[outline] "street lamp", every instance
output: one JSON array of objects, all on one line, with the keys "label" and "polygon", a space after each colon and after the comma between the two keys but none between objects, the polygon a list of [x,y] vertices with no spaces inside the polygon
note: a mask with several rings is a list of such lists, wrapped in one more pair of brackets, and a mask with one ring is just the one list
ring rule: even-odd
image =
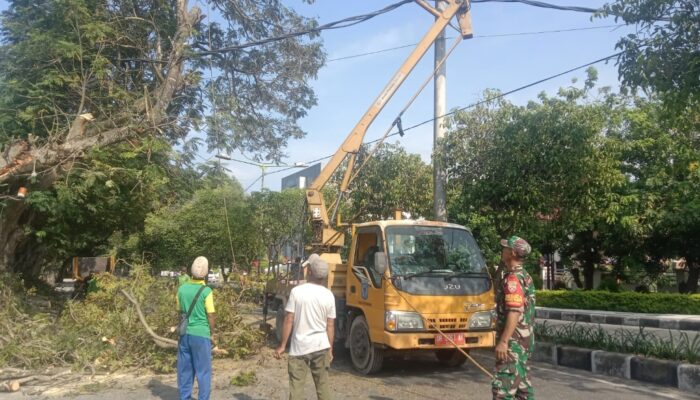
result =
[{"label": "street lamp", "polygon": [[215,157],[221,159],[229,161],[233,161],[247,164],[256,166],[261,169],[261,190],[264,189],[264,178],[267,173],[267,168],[305,168],[309,166],[303,162],[295,162],[293,165],[264,163],[260,163],[247,160],[241,160],[232,158],[226,155],[217,154]]}]

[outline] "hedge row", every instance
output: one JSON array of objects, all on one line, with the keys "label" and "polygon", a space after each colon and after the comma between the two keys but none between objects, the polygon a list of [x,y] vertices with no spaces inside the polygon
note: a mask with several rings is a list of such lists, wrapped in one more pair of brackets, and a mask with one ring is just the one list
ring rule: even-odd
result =
[{"label": "hedge row", "polygon": [[641,313],[676,314],[693,314],[700,315],[700,294],[689,295],[662,293],[613,292],[603,291],[538,291],[536,297],[537,306],[557,308],[613,311]]}]

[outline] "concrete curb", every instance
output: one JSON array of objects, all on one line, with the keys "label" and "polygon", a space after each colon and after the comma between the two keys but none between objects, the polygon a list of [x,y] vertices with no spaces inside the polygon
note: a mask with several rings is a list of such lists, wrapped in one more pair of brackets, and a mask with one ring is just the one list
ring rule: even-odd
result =
[{"label": "concrete curb", "polygon": [[553,365],[557,365],[557,357],[558,359],[557,350],[557,346],[554,344],[543,342],[536,343],[535,350],[532,356],[534,361],[543,362],[548,363]]},{"label": "concrete curb", "polygon": [[678,381],[678,387],[680,390],[689,391],[697,393],[700,392],[700,368],[696,365],[680,364],[677,371]]},{"label": "concrete curb", "polygon": [[560,346],[550,343],[538,342],[532,357],[534,361],[546,362],[550,364],[585,370],[599,374],[634,380],[677,388],[681,390],[696,393],[700,392],[700,365],[683,363],[675,361],[660,360],[626,354],[602,351],[569,346]]},{"label": "concrete curb", "polygon": [[558,365],[590,371],[592,370],[592,354],[593,350],[568,346],[557,346],[557,357]]},{"label": "concrete curb", "polygon": [[614,313],[618,315],[613,315],[609,312],[595,310],[553,309],[542,307],[536,307],[536,317],[539,319],[549,319],[576,322],[642,327],[657,328],[675,330],[696,331],[700,332],[700,321],[696,315],[665,315],[622,313]]}]

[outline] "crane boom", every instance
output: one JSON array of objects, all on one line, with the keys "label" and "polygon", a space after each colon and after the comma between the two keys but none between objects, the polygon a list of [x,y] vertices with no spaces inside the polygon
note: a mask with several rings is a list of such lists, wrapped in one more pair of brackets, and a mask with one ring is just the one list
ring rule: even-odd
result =
[{"label": "crane boom", "polygon": [[337,249],[344,245],[344,233],[332,228],[321,190],[347,157],[349,157],[347,168],[343,180],[343,188],[347,187],[354,164],[355,159],[368,129],[377,116],[392,97],[436,39],[454,17],[458,17],[461,35],[466,38],[472,36],[470,13],[470,0],[446,0],[447,6],[442,12],[430,6],[423,0],[415,0],[417,4],[425,9],[435,16],[435,22],[407,58],[344,141],[317,177],[306,191],[306,199],[311,215],[314,232],[312,246],[318,248]]}]

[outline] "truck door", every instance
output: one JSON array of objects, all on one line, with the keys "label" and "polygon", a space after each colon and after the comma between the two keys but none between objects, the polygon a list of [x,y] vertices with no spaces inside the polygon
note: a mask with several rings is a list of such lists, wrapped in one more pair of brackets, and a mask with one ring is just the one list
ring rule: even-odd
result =
[{"label": "truck door", "polygon": [[380,227],[363,227],[356,230],[354,241],[352,263],[352,274],[348,274],[349,278],[348,304],[362,309],[368,324],[372,341],[379,341],[382,336],[384,328],[384,296],[382,276],[374,269],[374,253],[385,250]]}]

